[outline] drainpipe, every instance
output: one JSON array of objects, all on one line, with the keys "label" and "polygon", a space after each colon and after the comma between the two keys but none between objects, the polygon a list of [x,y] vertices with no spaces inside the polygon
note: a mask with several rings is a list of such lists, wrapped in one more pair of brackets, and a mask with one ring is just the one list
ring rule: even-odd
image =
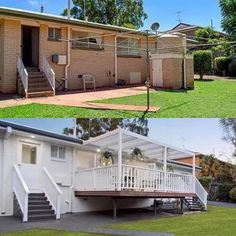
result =
[{"label": "drainpipe", "polygon": [[68,34],[67,37],[67,65],[65,67],[65,90],[69,89],[68,88],[68,70],[70,66],[71,60],[71,48],[70,43],[71,39],[70,36],[71,38],[70,31],[70,27],[68,27],[67,34]]},{"label": "drainpipe", "polygon": [[187,67],[186,62],[187,48],[187,42],[186,35],[184,35],[183,38],[184,55],[184,89],[187,89]]},{"label": "drainpipe", "polygon": [[115,84],[118,84],[118,64],[117,49],[117,35],[115,35]]}]

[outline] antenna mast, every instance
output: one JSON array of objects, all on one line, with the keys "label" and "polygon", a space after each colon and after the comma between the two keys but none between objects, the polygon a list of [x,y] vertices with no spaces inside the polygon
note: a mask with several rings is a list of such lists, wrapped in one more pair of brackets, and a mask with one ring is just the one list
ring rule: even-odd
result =
[{"label": "antenna mast", "polygon": [[177,21],[180,23],[182,23],[181,16],[182,12],[181,11],[177,11],[176,13],[178,18]]}]

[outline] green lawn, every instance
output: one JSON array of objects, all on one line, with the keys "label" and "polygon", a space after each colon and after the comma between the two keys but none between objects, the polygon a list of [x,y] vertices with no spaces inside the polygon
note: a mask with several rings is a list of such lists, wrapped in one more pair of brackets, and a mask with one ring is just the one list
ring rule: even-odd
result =
[{"label": "green lawn", "polygon": [[[153,117],[168,118],[231,118],[236,116],[236,81],[218,80],[220,81],[196,81],[195,84],[196,87],[194,91],[189,91],[188,93],[168,91],[160,91],[151,93],[151,106],[160,106],[162,110],[158,113],[150,113],[146,114],[147,119]],[[138,112],[114,111],[106,111],[59,106],[47,105],[32,104],[30,105],[20,106],[2,109],[0,109],[0,117],[5,118],[12,117],[23,118],[57,117],[61,118],[66,117],[70,118],[75,117],[83,118],[92,117],[100,118],[104,117],[109,118],[142,117],[144,113]],[[146,94],[135,96],[105,100],[98,102],[106,103],[144,105],[146,104]]]},{"label": "green lawn", "polygon": [[117,225],[111,226],[114,228],[132,230],[153,231],[165,233],[172,233],[178,236],[225,236],[236,235],[236,208],[230,208],[210,206],[208,212],[191,215],[180,216],[164,218],[154,220],[140,221],[132,223]]},{"label": "green lawn", "polygon": [[[70,236],[104,236],[106,235],[95,234],[91,234],[76,232],[59,231],[55,230],[45,230],[36,229],[32,230],[28,230],[15,232],[9,233],[0,233],[0,236],[35,236]],[[106,236],[108,236],[107,234]]]}]

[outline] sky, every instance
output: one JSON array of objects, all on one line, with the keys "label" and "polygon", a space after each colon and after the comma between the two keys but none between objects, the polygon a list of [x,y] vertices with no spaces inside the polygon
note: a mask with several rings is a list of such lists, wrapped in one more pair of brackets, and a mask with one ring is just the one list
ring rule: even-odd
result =
[{"label": "sky", "polygon": [[[149,137],[158,141],[173,145],[180,148],[184,148],[193,151],[199,152],[203,154],[215,154],[217,158],[226,161],[230,161],[232,154],[233,150],[233,146],[232,146],[223,140],[224,133],[222,127],[220,126],[219,119],[149,119]],[[68,127],[73,127],[74,121],[73,119],[8,119],[4,119],[6,120],[21,124],[38,128],[62,134],[63,128]]]},{"label": "sky", "polygon": [[[143,29],[150,29],[151,24],[157,21],[160,25],[160,32],[172,28],[179,23],[178,20],[177,12],[181,12],[180,17],[182,22],[195,25],[204,26],[209,26],[212,19],[216,30],[221,30],[221,18],[220,9],[218,5],[219,0],[144,0],[144,6],[145,10],[149,17],[145,22]],[[36,11],[40,11],[40,4],[43,3],[45,7],[45,12],[53,14],[59,14],[66,8],[67,4],[67,0],[0,0],[0,6],[12,7],[17,8]]]}]

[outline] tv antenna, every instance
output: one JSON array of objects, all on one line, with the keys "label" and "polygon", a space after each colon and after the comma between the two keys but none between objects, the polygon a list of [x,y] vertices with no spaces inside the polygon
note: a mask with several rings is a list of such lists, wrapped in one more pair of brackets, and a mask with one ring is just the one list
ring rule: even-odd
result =
[{"label": "tv antenna", "polygon": [[178,18],[177,21],[180,23],[182,23],[181,16],[182,12],[181,11],[177,11],[176,13]]}]

